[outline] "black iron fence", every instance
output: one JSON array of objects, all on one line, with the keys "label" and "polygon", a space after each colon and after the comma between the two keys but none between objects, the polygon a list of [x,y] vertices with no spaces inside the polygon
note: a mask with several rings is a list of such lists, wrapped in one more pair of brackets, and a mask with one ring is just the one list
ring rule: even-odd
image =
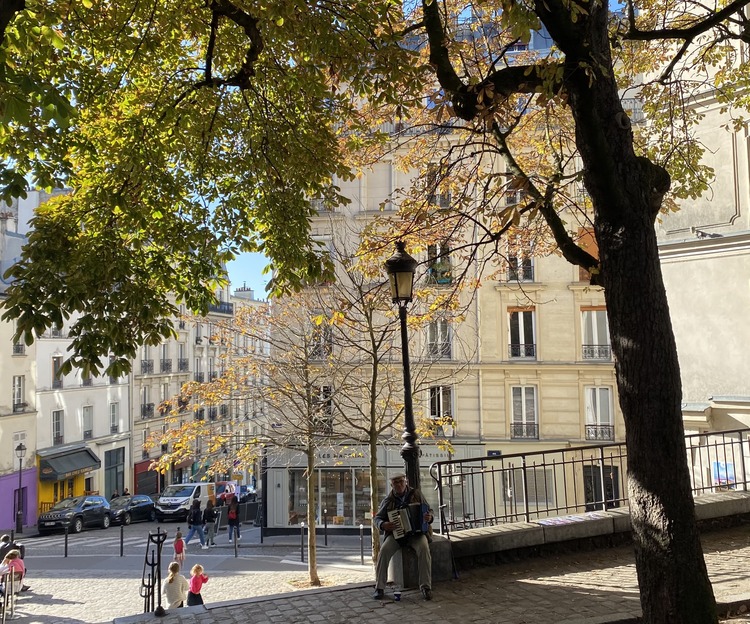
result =
[{"label": "black iron fence", "polygon": [[[454,531],[513,522],[532,520],[627,506],[627,456],[625,443],[613,443],[535,452],[436,462],[429,470],[436,484],[440,509],[441,532],[447,535]],[[748,474],[750,470],[750,428],[685,435],[686,453],[694,496],[725,490],[748,490]]]}]

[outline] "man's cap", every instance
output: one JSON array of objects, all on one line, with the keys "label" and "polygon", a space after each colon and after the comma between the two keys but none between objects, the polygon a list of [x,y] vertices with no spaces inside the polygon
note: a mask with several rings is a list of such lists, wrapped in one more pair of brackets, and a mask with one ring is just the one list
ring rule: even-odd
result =
[{"label": "man's cap", "polygon": [[390,477],[390,481],[392,481],[396,479],[402,478],[406,479],[406,474],[402,472],[394,474]]}]

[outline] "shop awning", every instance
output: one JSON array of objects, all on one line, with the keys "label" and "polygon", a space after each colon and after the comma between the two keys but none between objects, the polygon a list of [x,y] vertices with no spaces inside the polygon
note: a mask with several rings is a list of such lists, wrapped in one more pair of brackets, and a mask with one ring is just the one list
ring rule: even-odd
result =
[{"label": "shop awning", "polygon": [[79,474],[83,474],[101,466],[101,462],[94,452],[85,446],[65,453],[53,456],[40,456],[40,480],[51,481],[56,481],[72,477]]}]

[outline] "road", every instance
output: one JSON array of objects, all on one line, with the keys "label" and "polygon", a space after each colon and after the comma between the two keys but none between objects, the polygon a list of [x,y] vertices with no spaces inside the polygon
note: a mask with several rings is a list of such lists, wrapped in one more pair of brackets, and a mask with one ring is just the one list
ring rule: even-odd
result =
[{"label": "road", "polygon": [[[110,622],[113,618],[143,612],[143,600],[139,595],[149,531],[166,530],[169,536],[164,549],[163,569],[171,560],[171,544],[177,525],[143,523],[125,527],[123,533],[123,557],[119,556],[121,528],[93,529],[68,537],[68,556],[65,557],[64,534],[46,536],[24,535],[22,541],[26,544],[27,582],[32,588],[19,599],[17,614],[27,622],[48,624],[82,622],[89,623]],[[217,547],[201,551],[197,541],[188,546],[185,569],[201,562],[211,579],[203,590],[206,603],[293,591],[305,588],[308,579],[307,564],[301,561],[299,539],[293,536],[266,539],[261,546],[259,529],[244,529],[237,557],[224,532],[217,537]],[[331,539],[326,549],[321,538],[318,553],[319,574],[325,585],[372,581],[373,573],[369,557],[369,537],[366,541],[363,566],[359,540],[351,537]]]}]

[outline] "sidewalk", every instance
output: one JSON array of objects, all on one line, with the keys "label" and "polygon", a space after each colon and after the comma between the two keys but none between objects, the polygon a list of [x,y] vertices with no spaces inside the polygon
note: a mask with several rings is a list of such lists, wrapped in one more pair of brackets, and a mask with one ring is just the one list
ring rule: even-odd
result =
[{"label": "sidewalk", "polygon": [[[397,621],[436,621],[459,624],[602,624],[608,622],[633,622],[640,613],[639,596],[631,546],[547,557],[498,566],[477,568],[452,581],[437,583],[433,587],[434,599],[425,603],[417,591],[405,592],[400,602],[394,602],[388,592],[383,602],[371,599],[372,582],[308,590],[238,601],[209,603],[203,607],[184,608],[160,618],[147,614],[115,619],[116,624],[142,624],[155,622],[190,624],[265,624],[269,622],[288,624],[320,623],[347,624],[353,622],[364,624]],[[746,526],[703,534],[704,550],[717,601],[722,604],[736,603],[731,607],[733,614],[750,604],[750,531]],[[732,619],[732,623],[750,622],[749,618]]]}]

